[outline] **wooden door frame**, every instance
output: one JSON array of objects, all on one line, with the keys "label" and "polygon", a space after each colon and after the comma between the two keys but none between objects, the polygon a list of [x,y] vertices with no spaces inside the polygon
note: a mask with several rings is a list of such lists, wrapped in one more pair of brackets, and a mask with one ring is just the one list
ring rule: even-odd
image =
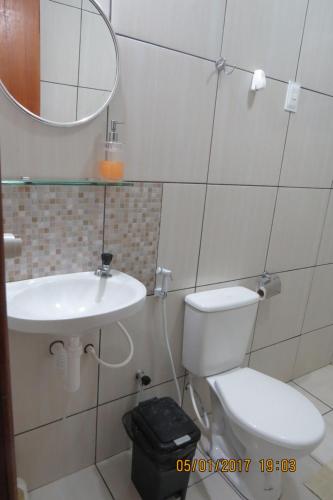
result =
[{"label": "wooden door frame", "polygon": [[0,496],[1,500],[17,500],[16,473],[16,466],[14,444],[14,435],[12,403],[10,373],[9,354],[9,343],[7,321],[6,303],[5,282],[5,266],[3,234],[2,200],[1,183],[1,157],[0,159]]}]

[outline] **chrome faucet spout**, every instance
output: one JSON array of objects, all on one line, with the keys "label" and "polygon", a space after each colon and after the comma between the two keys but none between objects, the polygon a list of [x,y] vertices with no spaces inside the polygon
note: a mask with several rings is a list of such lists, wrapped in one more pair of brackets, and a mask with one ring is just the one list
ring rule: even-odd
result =
[{"label": "chrome faucet spout", "polygon": [[111,264],[113,257],[114,256],[110,253],[102,253],[101,257],[102,261],[102,265],[98,267],[96,271],[95,272],[96,276],[107,278],[112,277],[111,270]]}]

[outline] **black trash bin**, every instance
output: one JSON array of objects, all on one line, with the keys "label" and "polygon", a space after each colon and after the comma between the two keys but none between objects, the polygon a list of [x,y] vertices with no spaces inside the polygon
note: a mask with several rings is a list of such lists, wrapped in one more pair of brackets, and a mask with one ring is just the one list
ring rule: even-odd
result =
[{"label": "black trash bin", "polygon": [[186,496],[190,472],[177,472],[177,460],[193,460],[197,444],[200,438],[200,431],[194,423],[172,398],[164,398],[154,398],[141,403],[131,411],[123,415],[123,423],[126,430],[133,443],[132,466],[132,480],[143,500],[165,500],[172,497],[177,496],[184,500]]}]

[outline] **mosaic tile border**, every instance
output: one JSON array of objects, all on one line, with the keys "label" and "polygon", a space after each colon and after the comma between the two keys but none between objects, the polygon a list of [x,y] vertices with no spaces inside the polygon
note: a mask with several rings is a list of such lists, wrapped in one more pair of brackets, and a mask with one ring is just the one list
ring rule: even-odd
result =
[{"label": "mosaic tile border", "polygon": [[103,249],[111,251],[114,255],[113,266],[136,277],[146,285],[149,293],[154,289],[156,263],[161,214],[162,190],[162,183],[135,183],[132,187],[61,186],[3,186],[3,207],[5,232],[10,232],[20,236],[23,241],[22,257],[6,261],[6,281],[15,281],[56,274],[94,270],[100,262],[100,255]]}]

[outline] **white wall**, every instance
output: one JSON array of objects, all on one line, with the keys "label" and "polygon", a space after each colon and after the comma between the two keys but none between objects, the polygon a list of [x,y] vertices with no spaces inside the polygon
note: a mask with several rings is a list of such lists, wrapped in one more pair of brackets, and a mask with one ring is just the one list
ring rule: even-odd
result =
[{"label": "white wall", "polygon": [[[180,363],[184,296],[191,291],[240,283],[253,288],[259,275],[266,270],[281,275],[283,293],[279,296],[260,304],[256,326],[247,359],[251,367],[285,380],[330,363],[333,351],[332,306],[331,279],[333,259],[332,208],[333,153],[332,132],[333,77],[331,64],[333,11],[330,0],[315,1],[299,0],[251,0],[228,0],[226,12],[224,2],[217,0],[203,3],[199,0],[185,0],[181,3],[171,0],[112,0],[112,20],[120,46],[122,81],[116,99],[111,106],[111,117],[126,121],[127,179],[164,182],[158,262],[172,268],[176,274],[168,304],[174,349],[178,362],[179,376],[183,375]],[[106,116],[102,116],[91,125],[70,131],[54,130],[31,122],[2,100],[0,133],[3,151],[3,169],[6,176],[91,176],[99,157],[98,140],[105,133]],[[128,445],[122,429],[121,416],[134,402],[134,374],[139,367],[146,370],[160,394],[169,393],[171,375],[159,334],[160,326],[156,300],[149,296],[145,309],[127,323],[135,332],[136,357],[128,367],[117,373],[101,371],[98,393],[97,460],[118,452]],[[288,79],[300,81],[302,88],[297,115],[283,110]],[[122,356],[124,347],[114,332],[103,331],[101,338],[102,355],[106,358]],[[249,93],[251,74],[257,68],[265,69],[268,77],[266,90],[252,97]],[[229,76],[222,73],[218,80],[214,62],[221,53],[236,70]],[[48,448],[57,432],[51,418],[41,446]],[[20,456],[29,456],[28,437],[18,436],[18,448]],[[44,478],[31,471],[31,485],[41,484]],[[40,431],[26,427],[32,443]],[[34,402],[44,413],[42,402],[36,398]]]}]

